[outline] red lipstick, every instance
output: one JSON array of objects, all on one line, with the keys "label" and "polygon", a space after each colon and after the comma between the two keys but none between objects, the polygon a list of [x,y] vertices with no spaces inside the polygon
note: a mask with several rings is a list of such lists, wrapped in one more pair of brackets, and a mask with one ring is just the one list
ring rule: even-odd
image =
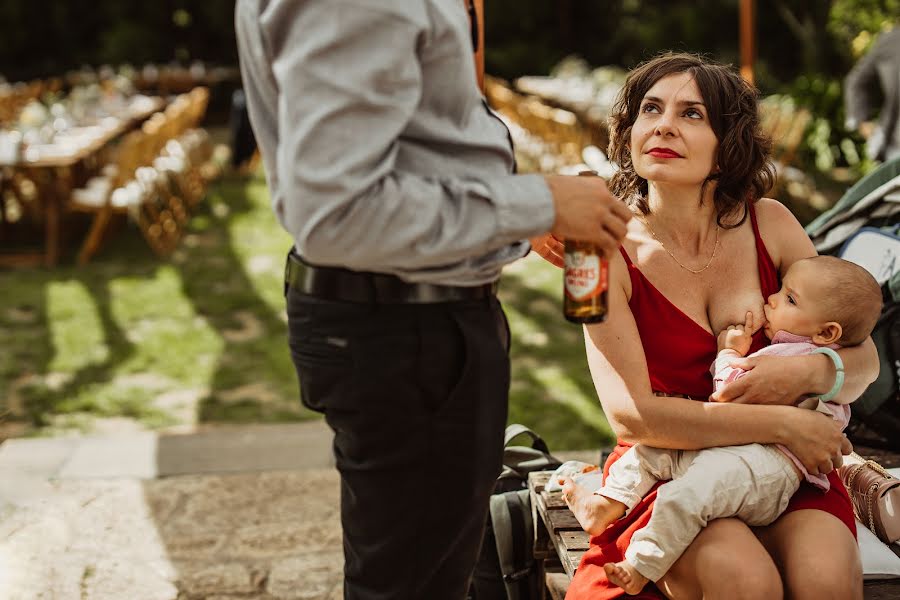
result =
[{"label": "red lipstick", "polygon": [[658,158],[682,158],[682,156],[678,153],[673,150],[666,148],[653,148],[646,153]]}]

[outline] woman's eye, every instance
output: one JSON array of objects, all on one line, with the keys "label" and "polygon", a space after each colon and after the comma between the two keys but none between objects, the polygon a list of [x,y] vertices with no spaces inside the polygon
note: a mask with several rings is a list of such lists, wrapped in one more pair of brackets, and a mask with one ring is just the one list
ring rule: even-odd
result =
[{"label": "woman's eye", "polygon": [[693,119],[702,119],[703,117],[702,113],[695,109],[688,109],[685,113],[686,116]]},{"label": "woman's eye", "polygon": [[646,103],[642,108],[642,112],[659,112],[659,109],[657,105],[650,103]]}]

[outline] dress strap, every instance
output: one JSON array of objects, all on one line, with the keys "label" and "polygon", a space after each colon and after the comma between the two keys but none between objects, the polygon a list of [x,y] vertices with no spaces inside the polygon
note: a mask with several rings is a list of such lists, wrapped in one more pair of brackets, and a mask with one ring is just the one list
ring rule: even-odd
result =
[{"label": "dress strap", "polygon": [[754,235],[757,240],[761,239],[756,215],[755,210],[754,202],[748,201],[746,204],[750,217]]},{"label": "dress strap", "polygon": [[747,206],[750,217],[754,235],[757,252],[757,267],[759,274],[761,289],[764,299],[773,293],[777,292],[781,285],[779,272],[772,259],[766,247],[759,230],[758,221],[755,209],[755,203],[748,201]]},{"label": "dress strap", "polygon": [[628,266],[632,266],[632,262],[627,252],[625,251],[624,246],[619,246],[619,250]]}]

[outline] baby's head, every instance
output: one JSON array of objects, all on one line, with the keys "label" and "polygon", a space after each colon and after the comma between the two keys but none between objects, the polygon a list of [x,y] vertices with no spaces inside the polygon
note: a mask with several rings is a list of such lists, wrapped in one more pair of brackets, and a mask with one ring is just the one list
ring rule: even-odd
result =
[{"label": "baby's head", "polygon": [[865,269],[851,262],[831,256],[817,256],[795,262],[786,273],[780,290],[769,297],[764,309],[766,318],[765,333],[770,339],[780,330],[810,338],[818,345],[838,344],[844,346],[852,346],[862,342],[870,335],[882,311],[882,295],[880,287],[872,275]]}]

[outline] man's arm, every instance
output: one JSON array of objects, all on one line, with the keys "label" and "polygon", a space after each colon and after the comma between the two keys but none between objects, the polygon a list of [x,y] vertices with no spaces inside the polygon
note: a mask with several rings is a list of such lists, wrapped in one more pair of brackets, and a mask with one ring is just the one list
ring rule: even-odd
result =
[{"label": "man's arm", "polygon": [[[407,12],[388,3],[324,1],[300,3],[272,2],[263,14],[262,25],[279,91],[278,117],[280,146],[276,160],[285,202],[283,221],[297,243],[299,252],[312,263],[368,270],[386,265],[404,269],[423,269],[450,264],[497,249],[549,229],[554,222],[554,208],[549,188],[542,177],[502,175],[478,179],[397,171],[398,138],[413,117],[421,98],[422,70],[417,49],[428,42],[427,20],[412,5]],[[474,80],[458,83],[475,86]]]}]

